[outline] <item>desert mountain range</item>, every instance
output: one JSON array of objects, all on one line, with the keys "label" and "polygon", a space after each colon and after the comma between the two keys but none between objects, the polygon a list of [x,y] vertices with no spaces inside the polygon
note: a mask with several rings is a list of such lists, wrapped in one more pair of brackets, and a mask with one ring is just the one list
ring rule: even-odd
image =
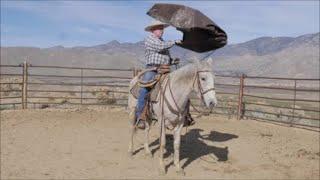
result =
[{"label": "desert mountain range", "polygon": [[[220,74],[239,74],[244,73],[248,75],[261,76],[308,78],[319,78],[319,63],[320,59],[319,50],[319,33],[314,34],[308,34],[296,37],[263,37],[237,44],[231,44],[215,51],[211,54],[207,53],[200,54],[189,51],[176,46],[171,49],[171,53],[173,57],[180,57],[182,64],[184,64],[195,59],[200,59],[208,55],[214,59],[214,70]],[[39,65],[51,65],[68,66],[110,68],[130,68],[134,66],[141,67],[143,63],[144,49],[143,41],[135,43],[120,43],[116,40],[104,44],[88,47],[76,47],[66,48],[62,46],[57,46],[49,48],[23,47],[1,47],[1,64],[17,64],[21,63],[27,59],[29,63]]]}]

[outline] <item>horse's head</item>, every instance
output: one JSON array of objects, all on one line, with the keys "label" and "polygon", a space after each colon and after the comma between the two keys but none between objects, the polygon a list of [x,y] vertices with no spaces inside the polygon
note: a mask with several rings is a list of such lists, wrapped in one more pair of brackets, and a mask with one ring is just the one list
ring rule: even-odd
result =
[{"label": "horse's head", "polygon": [[195,79],[194,84],[194,90],[198,95],[206,106],[211,109],[217,105],[216,93],[215,92],[214,81],[215,77],[213,71],[213,67],[212,60],[210,57],[210,60],[200,61],[202,62],[197,62],[197,70]]}]

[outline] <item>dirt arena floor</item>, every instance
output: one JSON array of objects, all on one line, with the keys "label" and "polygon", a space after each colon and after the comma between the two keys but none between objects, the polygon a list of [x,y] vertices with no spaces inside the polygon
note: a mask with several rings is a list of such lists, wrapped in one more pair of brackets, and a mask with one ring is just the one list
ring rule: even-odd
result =
[{"label": "dirt arena floor", "polygon": [[181,163],[186,172],[184,177],[177,175],[172,164],[172,134],[168,133],[167,150],[165,161],[167,165],[167,175],[161,177],[158,173],[158,136],[159,132],[157,126],[153,126],[150,141],[153,158],[145,156],[142,148],[143,138],[143,132],[137,132],[135,151],[133,158],[127,157],[128,137],[128,127],[127,114],[124,109],[118,108],[99,109],[77,108],[64,110],[60,109],[28,110],[9,110],[1,111],[1,179],[128,179],[210,179],[319,179],[319,133],[296,128],[292,128],[248,120],[239,121],[221,116],[205,116],[196,119],[197,123],[186,131],[182,130]]}]

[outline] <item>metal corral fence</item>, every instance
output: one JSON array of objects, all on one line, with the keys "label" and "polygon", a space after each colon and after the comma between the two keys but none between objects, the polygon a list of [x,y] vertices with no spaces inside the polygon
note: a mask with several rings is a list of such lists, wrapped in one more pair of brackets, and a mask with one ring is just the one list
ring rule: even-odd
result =
[{"label": "metal corral fence", "polygon": [[[126,106],[129,89],[129,83],[133,76],[134,76],[140,71],[134,68],[126,69],[89,68],[81,67],[47,66],[31,65],[26,62],[19,65],[0,65],[1,74],[0,89],[0,109],[7,109],[45,108],[50,107],[62,108],[73,105],[105,105]],[[247,118],[297,126],[313,128],[320,128],[320,99],[319,95],[320,85],[320,79],[303,79],[271,77],[259,77],[242,75],[238,76],[221,75],[217,74],[215,81],[216,90],[218,101],[218,106],[210,113],[223,114],[228,115],[229,118],[236,116],[238,120]],[[192,99],[192,109],[195,113],[206,112],[202,106],[200,101],[196,99]]]}]

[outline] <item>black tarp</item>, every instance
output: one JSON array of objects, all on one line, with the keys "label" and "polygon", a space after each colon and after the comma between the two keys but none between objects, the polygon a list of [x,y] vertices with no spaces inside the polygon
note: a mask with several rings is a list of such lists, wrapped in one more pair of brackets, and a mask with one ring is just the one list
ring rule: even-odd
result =
[{"label": "black tarp", "polygon": [[183,40],[180,46],[187,49],[200,53],[209,51],[217,49],[222,47],[227,44],[227,34],[216,24],[210,19],[198,10],[182,5],[158,3],[153,6],[147,13],[150,16],[158,20],[169,24],[174,27],[179,31],[183,32]]}]

